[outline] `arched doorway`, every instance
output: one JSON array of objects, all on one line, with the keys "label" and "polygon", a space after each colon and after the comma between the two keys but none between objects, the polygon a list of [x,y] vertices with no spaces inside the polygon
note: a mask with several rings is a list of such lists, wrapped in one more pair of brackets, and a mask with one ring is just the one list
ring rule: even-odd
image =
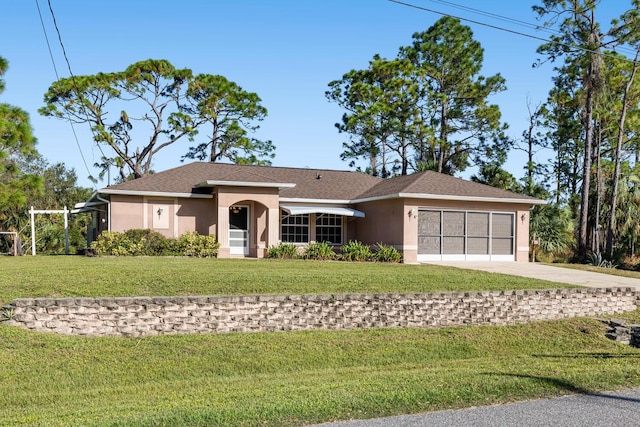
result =
[{"label": "arched doorway", "polygon": [[248,205],[234,204],[229,209],[229,241],[230,255],[240,255],[247,256],[250,252],[250,209]]}]

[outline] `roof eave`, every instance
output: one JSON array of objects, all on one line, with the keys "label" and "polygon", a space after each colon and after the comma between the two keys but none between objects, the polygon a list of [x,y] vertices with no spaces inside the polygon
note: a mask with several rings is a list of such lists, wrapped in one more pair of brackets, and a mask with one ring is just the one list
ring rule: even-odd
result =
[{"label": "roof eave", "polygon": [[366,202],[400,198],[429,199],[434,200],[451,200],[458,201],[481,202],[504,203],[524,204],[535,205],[543,205],[548,203],[544,200],[536,199],[503,198],[497,197],[464,196],[433,194],[417,193],[394,193],[396,194],[391,194],[352,200],[351,203],[364,203]]},{"label": "roof eave", "polygon": [[155,197],[168,197],[191,198],[207,199],[214,198],[212,194],[183,193],[179,192],[168,192],[152,191],[130,190],[126,190],[110,189],[106,188],[98,191],[99,194],[116,195],[142,196]]},{"label": "roof eave", "polygon": [[300,198],[292,198],[280,197],[278,201],[285,203],[305,203],[328,204],[334,205],[339,204],[349,204],[353,203],[351,200],[345,199],[344,200],[340,199],[322,199]]}]

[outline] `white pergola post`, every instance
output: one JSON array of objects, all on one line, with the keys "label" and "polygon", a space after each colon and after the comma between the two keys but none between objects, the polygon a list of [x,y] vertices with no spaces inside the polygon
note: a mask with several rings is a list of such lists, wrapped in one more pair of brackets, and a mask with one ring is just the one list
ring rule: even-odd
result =
[{"label": "white pergola post", "polygon": [[35,222],[34,220],[35,216],[35,212],[33,206],[31,206],[30,212],[31,230],[32,250],[32,256],[36,256],[35,239]]},{"label": "white pergola post", "polygon": [[32,256],[36,256],[36,252],[35,225],[35,214],[53,214],[60,213],[64,214],[65,245],[65,254],[69,255],[69,245],[68,222],[68,217],[69,211],[65,205],[63,210],[34,210],[32,205],[30,210],[31,222],[31,228],[32,250]]}]

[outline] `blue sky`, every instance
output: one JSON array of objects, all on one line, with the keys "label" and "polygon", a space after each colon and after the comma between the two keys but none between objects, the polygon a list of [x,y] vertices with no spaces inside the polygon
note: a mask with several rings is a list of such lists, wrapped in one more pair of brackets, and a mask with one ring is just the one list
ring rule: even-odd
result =
[{"label": "blue sky", "polygon": [[[333,127],[343,113],[339,107],[327,101],[324,95],[328,83],[352,69],[366,68],[374,53],[389,58],[395,57],[399,47],[409,45],[412,33],[428,29],[441,15],[411,8],[385,0],[173,0],[50,0],[73,73],[79,75],[123,70],[132,63],[149,58],[170,60],[177,68],[190,68],[196,73],[220,74],[260,96],[269,113],[256,136],[273,141],[277,149],[273,164],[277,166],[347,169],[349,165],[339,159],[345,137]],[[88,125],[76,126],[81,151],[67,122],[37,114],[47,88],[56,79],[35,0],[2,0],[0,23],[0,55],[9,61],[10,67],[5,77],[6,89],[0,101],[18,106],[30,113],[40,153],[52,163],[61,162],[76,169],[81,185],[92,186],[86,176],[100,172],[92,165],[100,160],[100,152],[92,141]],[[504,121],[510,124],[509,135],[518,139],[527,125],[527,98],[534,105],[544,100],[551,86],[552,63],[535,69],[531,66],[539,56],[535,51],[540,41],[462,21],[473,29],[475,38],[486,49],[482,75],[503,74],[508,90],[491,99],[501,107]],[[415,5],[543,37],[543,33],[488,16],[454,7],[452,3],[535,24],[537,16],[530,10],[535,1],[409,0]],[[47,0],[38,0],[58,73],[62,77],[70,76],[53,24]],[[153,169],[158,171],[177,166],[189,143],[185,140],[154,156]],[[629,7],[628,0],[604,0],[599,10],[603,25]],[[505,167],[518,177],[523,176],[524,158],[515,151]],[[543,162],[549,155],[543,152],[538,160]]]}]

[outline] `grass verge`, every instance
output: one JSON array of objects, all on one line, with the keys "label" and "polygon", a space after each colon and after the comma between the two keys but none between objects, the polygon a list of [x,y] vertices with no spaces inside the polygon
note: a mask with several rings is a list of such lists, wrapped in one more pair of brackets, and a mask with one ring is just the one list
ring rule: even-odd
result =
[{"label": "grass verge", "polygon": [[585,271],[595,272],[599,273],[632,278],[640,279],[640,272],[636,271],[617,269],[619,268],[607,268],[595,266],[588,264],[573,264],[566,263],[562,264],[548,264],[548,265]]},{"label": "grass verge", "polygon": [[433,329],[389,329],[333,332],[323,331],[152,337],[143,339],[66,337],[32,332],[0,325],[0,388],[0,425],[177,426],[295,426],[343,419],[375,417],[498,403],[570,393],[582,393],[640,385],[640,350],[604,339],[604,326],[595,320],[577,319],[505,327],[468,327]]}]

